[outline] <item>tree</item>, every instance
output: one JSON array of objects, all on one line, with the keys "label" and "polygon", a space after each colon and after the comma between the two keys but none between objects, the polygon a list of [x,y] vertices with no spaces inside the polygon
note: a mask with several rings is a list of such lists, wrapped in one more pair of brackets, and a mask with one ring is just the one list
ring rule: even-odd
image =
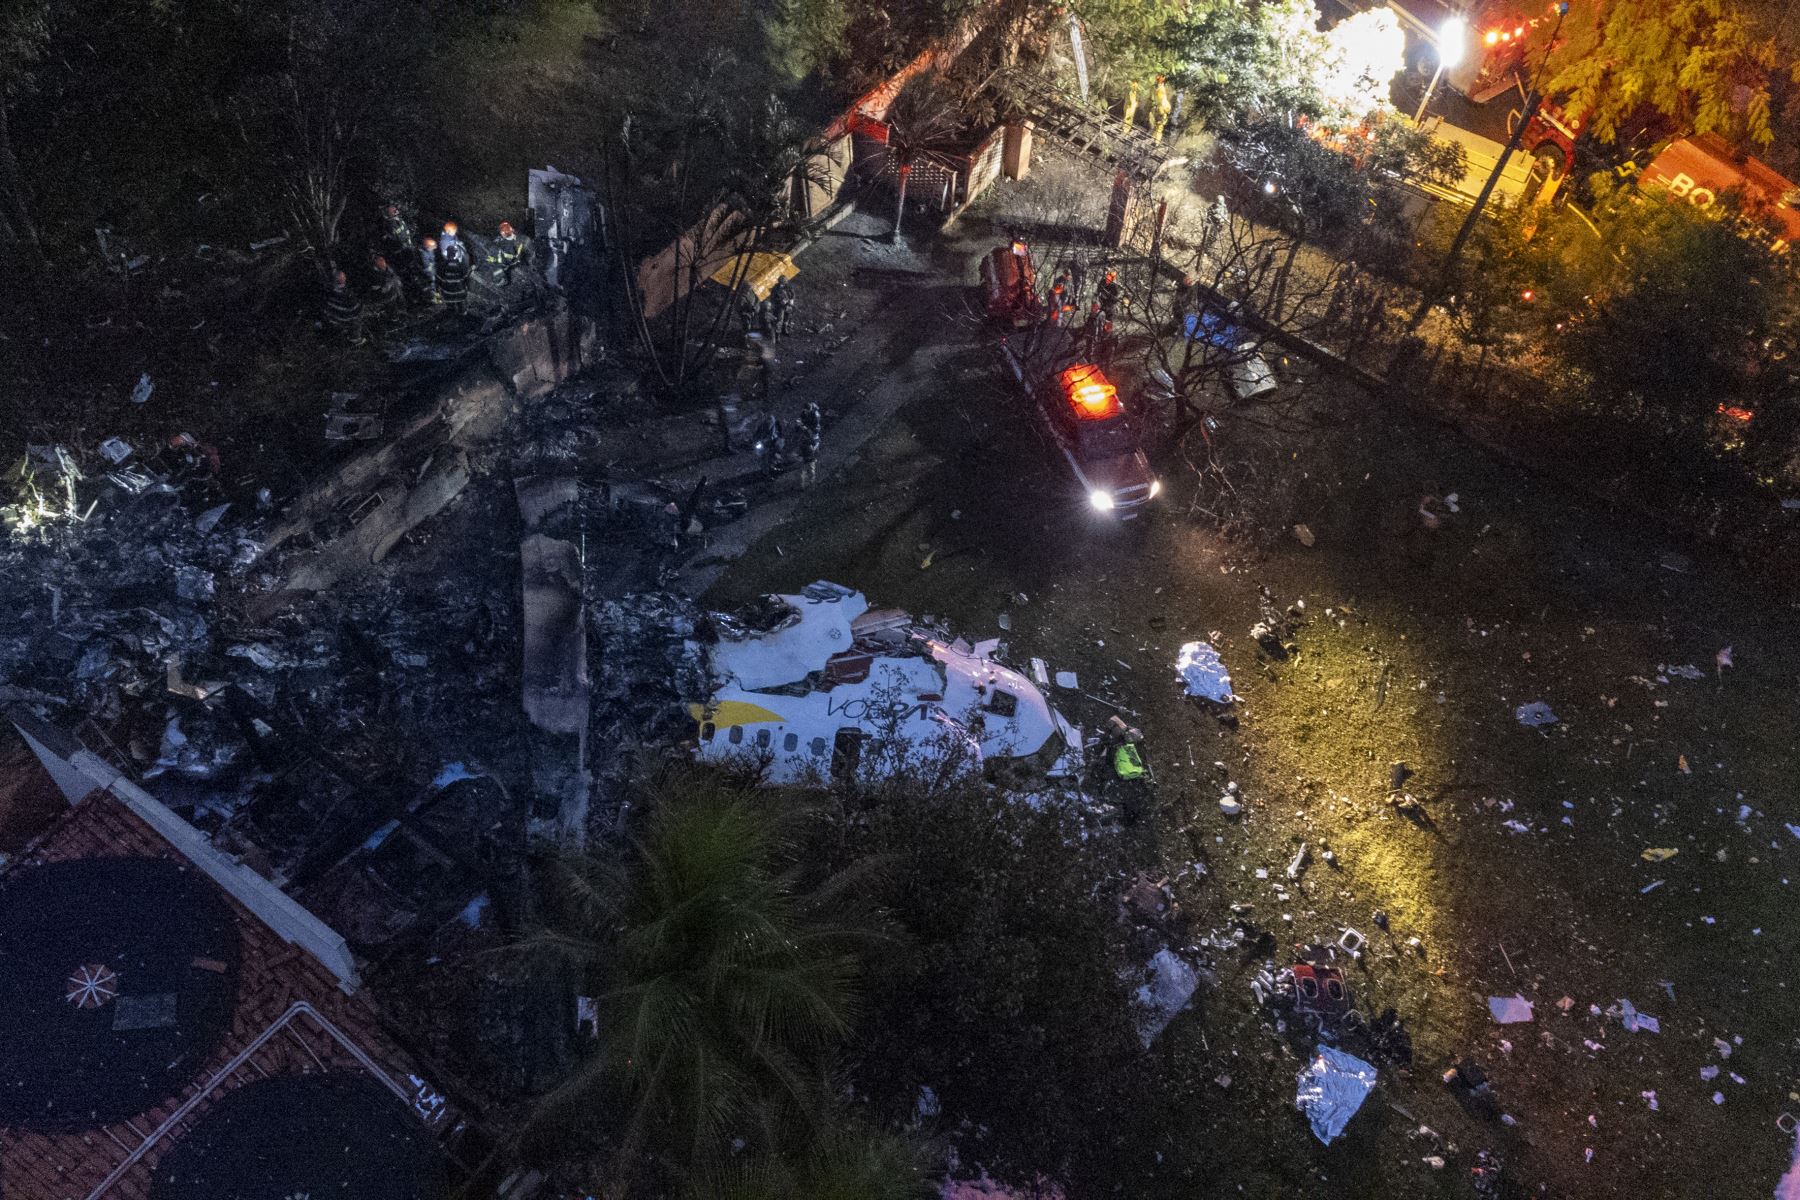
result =
[{"label": "tree", "polygon": [[[1570,7],[1564,39],[1550,51],[1548,92],[1567,94],[1566,109],[1586,115],[1587,129],[1604,141],[1612,141],[1624,121],[1646,105],[1693,133],[1717,131],[1767,144],[1772,138],[1770,119],[1770,74],[1779,59],[1772,24],[1758,19],[1757,6],[1729,0],[1598,0]],[[1538,32],[1531,54],[1534,61],[1548,32],[1548,26]]]},{"label": "tree", "polygon": [[248,83],[236,98],[235,109],[244,141],[270,160],[270,180],[294,227],[322,271],[335,259],[341,222],[354,188],[375,185],[383,144],[377,129],[400,126],[415,86],[425,30],[418,11],[379,0],[289,0],[271,33],[279,65],[275,70]]},{"label": "tree", "polygon": [[1244,0],[1209,0],[1168,31],[1170,50],[1182,65],[1175,80],[1188,96],[1191,116],[1208,125],[1230,125],[1277,114],[1317,117],[1324,112],[1324,101],[1316,81],[1329,47],[1317,29],[1318,12],[1311,0],[1269,0],[1263,4]]},{"label": "tree", "polygon": [[[804,1157],[819,1121],[830,1111],[830,1069],[861,1005],[862,956],[877,935],[865,906],[871,864],[855,860],[827,878],[809,874],[797,849],[801,806],[791,798],[758,792],[715,773],[688,771],[646,786],[644,822],[624,855],[559,862],[551,867],[544,928],[525,944],[548,963],[574,973],[578,991],[597,996],[599,1049],[539,1105],[529,1136],[592,1126],[598,1105],[616,1115],[611,1194],[623,1197],[646,1171],[700,1187],[727,1175],[734,1161],[754,1165],[763,1155]],[[734,1160],[733,1138],[749,1143]]]},{"label": "tree", "polygon": [[1734,218],[1717,219],[1685,205],[1640,202],[1628,197],[1603,216],[1602,229],[1615,253],[1610,271],[1572,323],[1564,342],[1570,362],[1587,376],[1595,398],[1630,420],[1647,417],[1661,430],[1691,434],[1715,416],[1719,406],[1742,394],[1756,371],[1788,285],[1786,274],[1764,249],[1741,235]]},{"label": "tree", "polygon": [[9,113],[14,97],[31,83],[32,70],[49,37],[47,0],[0,0],[0,251],[19,258],[30,271],[39,272],[47,266],[11,135]]},{"label": "tree", "polygon": [[[682,394],[706,379],[728,326],[752,255],[765,248],[790,213],[793,191],[821,180],[820,150],[778,97],[739,86],[736,57],[716,53],[697,60],[670,85],[631,98],[603,146],[602,187],[618,248],[619,289],[628,326],[665,393]],[[668,267],[655,275],[671,289],[668,297],[649,295],[639,264],[652,254],[666,257]],[[709,293],[705,282],[726,264],[734,264],[721,295]]]},{"label": "tree", "polygon": [[888,239],[897,241],[901,235],[908,181],[914,168],[927,163],[953,168],[953,156],[966,142],[963,112],[943,75],[932,71],[910,80],[895,98],[886,115],[887,141],[883,156],[896,172],[897,196],[894,223]]}]

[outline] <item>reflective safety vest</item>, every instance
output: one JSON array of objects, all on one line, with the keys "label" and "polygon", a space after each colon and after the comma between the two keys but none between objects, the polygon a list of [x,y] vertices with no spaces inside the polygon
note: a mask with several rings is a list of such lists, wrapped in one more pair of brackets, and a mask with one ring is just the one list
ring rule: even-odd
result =
[{"label": "reflective safety vest", "polygon": [[451,303],[461,302],[467,298],[471,268],[470,258],[466,249],[459,242],[448,242],[440,245],[436,274],[439,287],[445,301]]},{"label": "reflective safety vest", "polygon": [[1114,769],[1117,776],[1124,780],[1134,780],[1144,776],[1147,772],[1137,748],[1135,744],[1127,743],[1116,748],[1114,755]]},{"label": "reflective safety vest", "polygon": [[324,304],[326,318],[333,326],[344,327],[352,325],[362,313],[362,302],[346,285],[340,286],[334,284],[327,291]]},{"label": "reflective safety vest", "polygon": [[518,265],[522,257],[523,246],[516,235],[501,235],[491,243],[487,261],[492,264],[501,272],[507,272]]}]

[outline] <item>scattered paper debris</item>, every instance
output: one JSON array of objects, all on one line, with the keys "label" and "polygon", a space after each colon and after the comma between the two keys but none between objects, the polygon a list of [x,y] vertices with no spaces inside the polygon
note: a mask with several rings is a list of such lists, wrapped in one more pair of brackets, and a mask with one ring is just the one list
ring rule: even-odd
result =
[{"label": "scattered paper debris", "polygon": [[1068,690],[1077,690],[1079,685],[1077,673],[1072,671],[1059,671],[1055,673],[1056,687]]},{"label": "scattered paper debris", "polygon": [[1490,996],[1486,1002],[1496,1022],[1502,1024],[1530,1022],[1534,1019],[1533,1003],[1519,995],[1511,997]]},{"label": "scattered paper debris", "polygon": [[1641,852],[1640,858],[1648,862],[1662,862],[1674,857],[1680,851],[1676,848],[1647,848]]},{"label": "scattered paper debris", "polygon": [[1629,1000],[1621,999],[1619,1002],[1622,1014],[1622,1023],[1627,1031],[1637,1032],[1660,1033],[1660,1024],[1658,1019],[1648,1014],[1638,1011]]},{"label": "scattered paper debris", "polygon": [[1292,530],[1295,537],[1303,546],[1310,548],[1315,545],[1315,535],[1308,525],[1301,523],[1294,525]]}]

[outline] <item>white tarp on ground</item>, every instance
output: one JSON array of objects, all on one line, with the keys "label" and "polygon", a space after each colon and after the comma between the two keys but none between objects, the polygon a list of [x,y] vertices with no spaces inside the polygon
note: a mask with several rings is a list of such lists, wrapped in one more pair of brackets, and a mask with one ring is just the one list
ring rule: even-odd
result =
[{"label": "white tarp on ground", "polygon": [[1198,984],[1198,976],[1193,968],[1165,946],[1155,954],[1147,965],[1148,980],[1137,989],[1135,996],[1138,1007],[1136,1026],[1143,1046],[1147,1049],[1161,1033],[1188,1004]]},{"label": "white tarp on ground", "polygon": [[1354,1056],[1323,1045],[1318,1045],[1313,1060],[1298,1075],[1296,1105],[1308,1119],[1312,1130],[1322,1143],[1328,1144],[1339,1135],[1373,1089],[1378,1074],[1372,1065]]},{"label": "white tarp on ground", "polygon": [[1218,703],[1230,703],[1235,699],[1229,675],[1215,647],[1207,642],[1188,642],[1179,648],[1176,670],[1189,696],[1199,697]]}]

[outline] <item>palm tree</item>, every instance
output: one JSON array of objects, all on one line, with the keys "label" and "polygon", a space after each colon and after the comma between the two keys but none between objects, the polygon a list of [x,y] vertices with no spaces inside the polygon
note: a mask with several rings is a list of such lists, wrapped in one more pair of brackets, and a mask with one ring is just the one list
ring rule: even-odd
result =
[{"label": "palm tree", "polygon": [[952,169],[956,152],[963,148],[965,123],[961,109],[940,73],[930,72],[908,81],[894,99],[885,117],[888,135],[885,155],[897,174],[898,196],[890,242],[900,240],[908,181],[914,166],[929,162]]},{"label": "palm tree", "polygon": [[621,861],[593,857],[555,863],[547,906],[550,921],[527,945],[577,974],[583,990],[598,996],[599,1049],[541,1103],[530,1125],[540,1134],[549,1126],[593,1125],[596,1102],[616,1103],[620,1122],[610,1194],[623,1197],[640,1171],[653,1165],[680,1179],[712,1178],[724,1166],[734,1138],[746,1139],[753,1153],[811,1126],[827,1104],[830,1065],[858,1009],[861,954],[880,934],[861,903],[872,868],[863,863],[815,884],[806,880],[797,857],[797,805],[711,773],[685,770],[646,787],[647,822]]}]

